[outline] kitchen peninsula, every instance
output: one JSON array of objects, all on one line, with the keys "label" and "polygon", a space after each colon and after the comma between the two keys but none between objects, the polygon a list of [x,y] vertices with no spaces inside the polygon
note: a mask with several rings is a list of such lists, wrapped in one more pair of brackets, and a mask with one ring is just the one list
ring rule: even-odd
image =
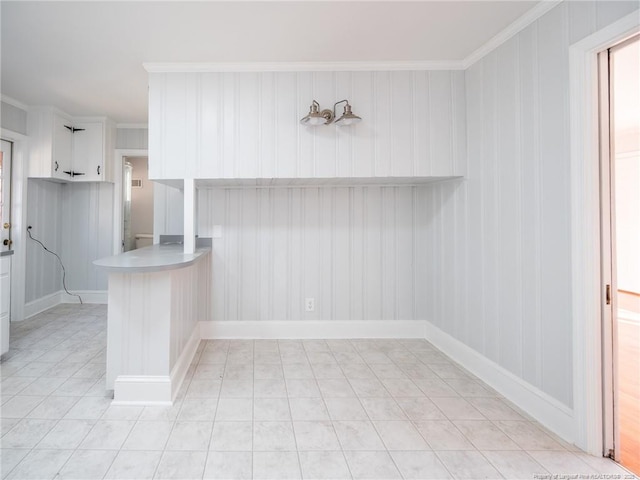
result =
[{"label": "kitchen peninsula", "polygon": [[106,269],[109,275],[106,387],[114,390],[114,404],[171,404],[181,385],[200,340],[199,322],[209,318],[209,305],[211,250],[211,240],[199,239],[193,253],[185,253],[182,244],[158,244],[94,261],[96,266]]}]

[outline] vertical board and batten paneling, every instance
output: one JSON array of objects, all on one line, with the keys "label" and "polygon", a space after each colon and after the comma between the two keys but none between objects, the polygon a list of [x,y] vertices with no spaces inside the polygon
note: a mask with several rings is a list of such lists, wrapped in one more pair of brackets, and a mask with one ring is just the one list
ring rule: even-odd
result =
[{"label": "vertical board and batten paneling", "polygon": [[[59,213],[62,207],[63,184],[29,178],[28,182],[27,215],[27,225],[32,226],[31,232],[34,237],[42,242],[49,250],[60,254],[62,249],[62,238],[63,228],[59,219]],[[25,299],[26,303],[32,302],[57,292],[62,289],[62,271],[56,258],[47,252],[34,241],[27,239],[26,248],[26,276]]]},{"label": "vertical board and batten paneling", "polygon": [[433,297],[426,318],[443,330],[570,408],[573,404],[570,220],[569,119],[569,45],[638,8],[635,2],[567,2],[556,7],[466,70],[465,75],[466,91],[468,171],[464,181],[432,185],[419,196],[422,207],[416,210],[428,212],[429,218],[424,246],[433,256],[425,261],[417,258],[417,266],[428,262],[424,292]]},{"label": "vertical board and batten paneling", "polygon": [[[424,212],[428,187],[323,187],[246,189],[240,188],[199,189],[198,234],[203,237],[212,237],[214,225],[222,225],[222,238],[213,238],[212,319],[217,321],[320,320],[419,320],[427,318],[426,309],[430,303],[429,292],[424,291],[425,277],[430,271],[423,244],[430,219]],[[305,312],[304,298],[315,298],[315,312]]]},{"label": "vertical board and batten paneling", "polygon": [[93,261],[111,255],[113,250],[112,242],[113,218],[113,185],[108,183],[79,183],[77,184],[63,184],[62,191],[62,200],[61,219],[64,236],[61,252],[61,257],[67,270],[67,287],[71,290],[107,291],[107,275],[105,271],[93,265]]},{"label": "vertical board and batten paneling", "polygon": [[148,128],[117,128],[116,135],[116,149],[148,149]]},{"label": "vertical board and batten paneling", "polygon": [[154,243],[159,243],[159,239],[160,235],[182,235],[184,231],[184,192],[180,189],[155,182],[154,186],[153,195],[153,221]]},{"label": "vertical board and batten paneling", "polygon": [[[466,163],[466,121],[464,71],[378,71],[374,72],[276,72],[248,73],[150,73],[150,177],[156,179],[203,178],[317,178],[443,176],[465,175]],[[324,108],[332,108],[335,101],[349,98],[355,113],[364,119],[352,127],[322,126],[314,128],[300,125],[299,120],[307,114],[313,98]],[[341,115],[344,105],[338,105],[336,114]]]},{"label": "vertical board and batten paneling", "polygon": [[[32,235],[40,240],[51,250],[59,255],[65,267],[66,273],[66,285],[70,291],[104,291],[108,288],[106,274],[95,267],[92,261],[112,254],[113,205],[113,185],[108,183],[90,183],[64,184],[44,180],[28,179],[27,225],[32,225]],[[62,271],[57,259],[52,255],[46,252],[36,243],[28,239],[26,259],[26,303],[32,302],[62,290]]]},{"label": "vertical board and batten paneling", "polygon": [[0,101],[0,127],[23,135],[27,135],[27,112],[24,110],[8,103]]}]

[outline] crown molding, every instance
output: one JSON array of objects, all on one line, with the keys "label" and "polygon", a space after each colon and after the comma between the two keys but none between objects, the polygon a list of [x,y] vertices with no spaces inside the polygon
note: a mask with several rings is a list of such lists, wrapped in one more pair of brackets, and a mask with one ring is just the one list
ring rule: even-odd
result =
[{"label": "crown molding", "polygon": [[117,123],[116,126],[117,129],[148,129],[148,124],[138,123]]},{"label": "crown molding", "polygon": [[241,73],[248,72],[306,72],[329,71],[412,71],[435,70],[462,70],[464,67],[461,61],[419,61],[411,62],[407,61],[371,62],[252,62],[230,63],[142,63],[148,73],[194,73],[227,72]]},{"label": "crown molding", "polygon": [[0,95],[0,100],[4,103],[11,105],[22,110],[27,111],[30,107],[27,105],[19,101],[7,96],[3,94]]},{"label": "crown molding", "polygon": [[460,62],[462,69],[466,70],[475,63],[504,43],[552,9],[563,2],[565,0],[543,0],[496,35],[483,45]]}]

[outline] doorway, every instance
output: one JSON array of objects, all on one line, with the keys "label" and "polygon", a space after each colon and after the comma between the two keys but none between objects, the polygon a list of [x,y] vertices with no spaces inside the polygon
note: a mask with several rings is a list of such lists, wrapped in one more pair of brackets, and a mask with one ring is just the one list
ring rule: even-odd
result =
[{"label": "doorway", "polygon": [[0,140],[0,262],[0,354],[6,353],[9,349],[10,321],[11,286],[11,256],[13,252],[12,248],[11,229],[11,175],[12,153],[12,143],[5,140]]},{"label": "doorway", "polygon": [[122,217],[122,229],[123,235],[122,248],[124,252],[151,245],[153,241],[153,213],[154,205],[153,182],[149,181],[148,174],[148,156],[129,156],[123,158],[123,169],[122,176],[123,180]]},{"label": "doorway", "polygon": [[601,104],[603,230],[603,275],[606,291],[605,311],[603,312],[605,437],[606,453],[634,473],[640,474],[640,224],[640,88],[640,35],[620,43],[600,54]]}]

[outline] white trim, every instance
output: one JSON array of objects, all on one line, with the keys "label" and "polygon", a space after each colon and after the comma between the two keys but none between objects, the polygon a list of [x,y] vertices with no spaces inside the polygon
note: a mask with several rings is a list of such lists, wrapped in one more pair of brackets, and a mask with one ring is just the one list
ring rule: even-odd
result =
[{"label": "white trim", "polygon": [[27,319],[45,311],[62,303],[61,300],[61,293],[62,292],[58,291],[27,303],[25,304],[24,311],[24,318]]},{"label": "white trim", "polygon": [[562,0],[543,0],[500,32],[479,48],[462,60],[461,65],[465,70],[507,41],[538,19],[564,1]]},{"label": "white trim", "polygon": [[[69,295],[63,290],[59,291],[32,301],[25,304],[24,309],[24,319],[30,318],[49,309],[61,304],[67,304],[80,303],[77,297]],[[107,304],[108,295],[107,291],[78,290],[80,291],[69,291],[73,294],[77,294],[81,296],[84,304]]]},{"label": "white trim", "polygon": [[503,395],[509,400],[566,441],[573,443],[574,439],[574,420],[572,410],[568,407],[510,372],[463,343],[426,321],[425,338],[449,357],[477,376],[484,382]]},{"label": "white trim", "polygon": [[184,178],[183,195],[183,251],[185,255],[195,254],[196,231],[197,197],[196,199],[197,191],[195,182],[193,178]]},{"label": "white trim", "polygon": [[0,101],[27,112],[30,107],[27,105],[13,98],[3,94],[0,94]]},{"label": "white trim", "polygon": [[183,350],[171,371],[170,376],[136,375],[119,375],[114,382],[114,399],[111,405],[171,405],[175,399],[185,378],[190,365],[195,355],[200,342],[200,327],[196,325]]},{"label": "white trim", "polygon": [[290,72],[345,71],[412,71],[435,70],[460,70],[464,69],[463,61],[452,61],[374,62],[268,62],[212,63],[182,63],[178,62],[170,63],[142,63],[145,70],[150,73],[199,73],[222,72]]},{"label": "white trim", "polygon": [[120,123],[116,124],[116,129],[148,129],[148,124],[144,124],[140,123],[139,124],[135,123]]},{"label": "white trim", "polygon": [[417,320],[365,321],[301,321],[200,321],[201,339],[334,339],[357,338],[424,338],[424,321]]},{"label": "white trim", "polygon": [[185,378],[190,365],[195,355],[201,340],[201,330],[199,324],[197,324],[183,349],[181,354],[172,368],[170,375],[172,395],[171,398],[175,399]]},{"label": "white trim", "polygon": [[26,247],[27,237],[25,227],[27,223],[27,175],[28,139],[26,135],[3,128],[0,131],[0,138],[13,142],[12,153],[12,186],[11,190],[12,200],[11,210],[12,236],[14,253],[11,263],[11,311],[10,315],[11,321],[21,321],[27,318],[25,310],[26,288]]},{"label": "white trim", "polygon": [[59,292],[61,296],[61,303],[79,303],[78,297],[72,296],[75,295],[80,295],[84,304],[108,304],[108,292],[105,290],[73,290],[75,291],[70,291],[72,295],[65,294],[67,293],[63,291]]},{"label": "white trim", "polygon": [[637,10],[571,46],[569,50],[570,69],[571,175],[571,232],[573,339],[575,444],[592,455],[602,455],[603,444],[601,332],[601,286],[600,210],[597,89],[596,75],[597,53],[632,35],[640,29],[640,18]]},{"label": "white trim", "polygon": [[171,378],[168,376],[143,376],[121,375],[114,380],[114,396],[113,405],[171,405]]}]

